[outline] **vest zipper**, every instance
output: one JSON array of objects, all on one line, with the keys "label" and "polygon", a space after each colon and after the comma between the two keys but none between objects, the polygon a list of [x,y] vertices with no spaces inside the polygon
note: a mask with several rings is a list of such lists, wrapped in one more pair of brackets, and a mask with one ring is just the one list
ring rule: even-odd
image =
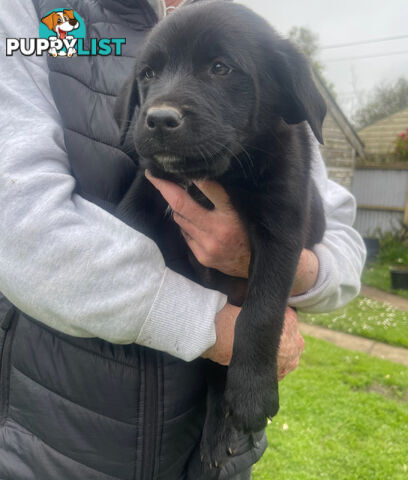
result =
[{"label": "vest zipper", "polygon": [[13,339],[16,328],[17,322],[12,322],[18,310],[11,306],[0,326],[5,332],[5,337],[1,356],[0,385],[0,424],[4,423],[7,415],[8,405],[8,397],[10,378],[10,372],[11,352]]},{"label": "vest zipper", "polygon": [[156,460],[156,449],[158,430],[158,419],[159,415],[158,398],[159,393],[158,380],[158,352],[151,350],[144,350],[145,375],[144,382],[145,383],[144,408],[143,444],[142,461],[143,462],[142,475],[143,480],[153,480],[155,472]]}]

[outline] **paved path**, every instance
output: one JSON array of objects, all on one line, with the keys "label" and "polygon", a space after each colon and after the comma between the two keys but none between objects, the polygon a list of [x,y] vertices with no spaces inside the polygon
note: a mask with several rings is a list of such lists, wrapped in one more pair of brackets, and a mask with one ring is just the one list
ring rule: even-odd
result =
[{"label": "paved path", "polygon": [[387,302],[400,309],[408,312],[408,299],[402,298],[402,297],[385,292],[376,288],[363,285],[361,291],[361,295],[376,300],[380,301]]},{"label": "paved path", "polygon": [[[318,338],[335,344],[340,347],[351,350],[363,352],[380,358],[385,359],[408,366],[408,349],[389,345],[381,342],[366,338],[332,330],[324,327],[300,322],[300,330],[303,334]],[[376,288],[363,285],[361,291],[361,295],[378,301],[387,302],[400,309],[408,312],[408,299],[403,298],[383,291]]]},{"label": "paved path", "polygon": [[300,322],[300,333],[314,337],[333,343],[337,346],[351,350],[363,352],[380,358],[385,359],[408,366],[408,349],[393,346],[373,340],[357,336],[331,330],[327,328]]}]

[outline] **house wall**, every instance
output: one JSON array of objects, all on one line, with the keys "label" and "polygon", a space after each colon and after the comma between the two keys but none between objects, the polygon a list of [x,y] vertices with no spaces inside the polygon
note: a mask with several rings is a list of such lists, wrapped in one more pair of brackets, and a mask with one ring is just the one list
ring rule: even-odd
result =
[{"label": "house wall", "polygon": [[320,148],[327,167],[329,178],[330,178],[350,190],[352,182],[355,158],[355,151],[349,142],[333,116],[329,110],[323,124],[323,132],[324,144]]},{"label": "house wall", "polygon": [[405,131],[408,127],[408,108],[395,114],[389,116],[359,131],[359,135],[365,144],[365,149],[368,154],[383,156],[391,155],[395,147],[394,143],[398,134]]},{"label": "house wall", "polygon": [[355,168],[351,190],[356,198],[358,207],[356,219],[354,226],[363,236],[372,236],[377,233],[382,232],[382,233],[399,230],[404,222],[404,214],[406,222],[408,210],[408,167],[403,169],[383,168]]}]

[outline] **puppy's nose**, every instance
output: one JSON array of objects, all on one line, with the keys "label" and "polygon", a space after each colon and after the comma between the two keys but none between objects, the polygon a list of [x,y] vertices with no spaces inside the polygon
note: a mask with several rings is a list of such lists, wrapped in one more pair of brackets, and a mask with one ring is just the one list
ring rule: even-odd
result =
[{"label": "puppy's nose", "polygon": [[76,19],[70,19],[69,22],[70,25],[73,26],[74,26],[78,23]]},{"label": "puppy's nose", "polygon": [[178,109],[171,107],[165,107],[152,107],[148,109],[146,116],[146,124],[149,129],[159,131],[159,130],[171,132],[180,127],[183,121],[182,113]]}]

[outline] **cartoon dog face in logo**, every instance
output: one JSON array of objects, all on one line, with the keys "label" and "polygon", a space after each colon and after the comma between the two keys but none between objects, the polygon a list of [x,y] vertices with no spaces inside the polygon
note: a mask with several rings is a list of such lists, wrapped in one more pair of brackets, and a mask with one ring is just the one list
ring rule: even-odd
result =
[{"label": "cartoon dog face in logo", "polygon": [[[45,24],[49,30],[54,31],[59,39],[63,40],[65,39],[69,40],[74,37],[67,35],[67,33],[75,29],[79,28],[79,21],[75,18],[73,9],[69,10],[65,9],[61,12],[52,12],[48,15],[42,18],[41,22]],[[57,52],[55,48],[49,50],[50,55],[56,56],[59,55],[66,55],[71,56],[75,54],[76,50],[73,48],[69,48],[67,54],[65,51],[61,51]]]}]

